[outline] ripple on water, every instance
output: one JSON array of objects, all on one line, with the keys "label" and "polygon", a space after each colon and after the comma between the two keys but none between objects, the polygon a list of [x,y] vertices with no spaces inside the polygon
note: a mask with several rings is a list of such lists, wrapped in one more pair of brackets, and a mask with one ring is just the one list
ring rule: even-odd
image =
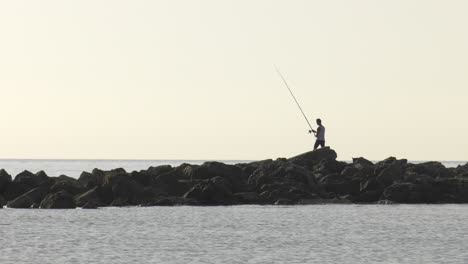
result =
[{"label": "ripple on water", "polygon": [[10,209],[0,210],[1,219],[0,236],[0,263],[215,263],[468,263],[468,227],[465,223],[468,216],[468,205],[316,205],[312,206],[280,206],[187,207],[109,208],[95,210],[20,210]]}]

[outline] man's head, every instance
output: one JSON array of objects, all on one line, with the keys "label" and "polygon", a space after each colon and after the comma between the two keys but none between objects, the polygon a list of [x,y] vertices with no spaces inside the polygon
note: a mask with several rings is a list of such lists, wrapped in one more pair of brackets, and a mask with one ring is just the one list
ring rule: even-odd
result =
[{"label": "man's head", "polygon": [[317,126],[318,124],[320,126],[322,123],[321,119],[316,119]]}]

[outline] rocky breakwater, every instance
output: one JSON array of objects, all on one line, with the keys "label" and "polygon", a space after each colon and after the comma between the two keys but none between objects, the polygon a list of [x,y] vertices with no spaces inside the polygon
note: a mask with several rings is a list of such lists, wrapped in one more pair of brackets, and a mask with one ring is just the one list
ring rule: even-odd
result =
[{"label": "rocky breakwater", "polygon": [[0,170],[0,206],[12,208],[43,208],[47,209],[86,208],[95,208],[109,206],[162,206],[185,205],[209,205],[270,204],[280,205],[334,203],[468,203],[468,164],[454,168],[447,168],[438,162],[429,162],[412,164],[403,159],[391,157],[377,163],[361,158],[356,158],[350,163],[337,161],[336,152],[328,147],[287,159],[267,160],[243,164],[229,165],[217,162],[207,162],[201,165],[183,164],[177,167],[166,166],[152,167],[146,170],[127,172],[123,169],[107,171],[95,169],[91,172],[83,172],[78,179],[65,176],[50,177],[42,171],[34,174],[25,170],[13,179],[5,170]]}]

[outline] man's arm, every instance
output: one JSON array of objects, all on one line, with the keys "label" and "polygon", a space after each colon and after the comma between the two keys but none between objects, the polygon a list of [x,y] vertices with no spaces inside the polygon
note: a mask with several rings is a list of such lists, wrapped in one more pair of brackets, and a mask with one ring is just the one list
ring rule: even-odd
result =
[{"label": "man's arm", "polygon": [[321,131],[323,129],[320,127],[318,127],[316,134],[315,132],[315,136],[316,138]]}]

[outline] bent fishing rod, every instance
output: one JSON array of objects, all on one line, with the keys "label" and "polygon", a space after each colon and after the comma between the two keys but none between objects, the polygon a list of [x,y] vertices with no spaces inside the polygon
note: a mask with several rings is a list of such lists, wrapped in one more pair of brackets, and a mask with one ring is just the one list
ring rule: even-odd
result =
[{"label": "bent fishing rod", "polygon": [[306,121],[309,127],[310,128],[309,133],[315,132],[315,131],[312,127],[307,117],[302,109],[302,108],[299,103],[289,86],[286,80],[279,70],[279,69],[275,67],[275,68],[277,72],[281,78],[286,87],[289,91],[294,100],[302,114]]}]

